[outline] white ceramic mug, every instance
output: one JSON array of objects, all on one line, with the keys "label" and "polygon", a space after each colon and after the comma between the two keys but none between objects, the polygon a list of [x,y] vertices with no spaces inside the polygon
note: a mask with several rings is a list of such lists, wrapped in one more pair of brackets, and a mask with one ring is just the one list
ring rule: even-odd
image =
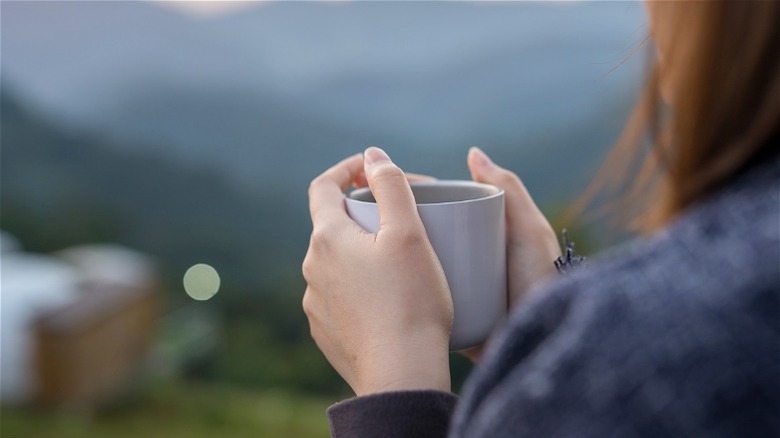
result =
[{"label": "white ceramic mug", "polygon": [[[477,345],[484,341],[493,329],[505,316],[507,309],[505,220],[504,191],[496,186],[467,181],[442,181],[411,183],[421,219],[433,248],[439,258],[448,282],[454,304],[454,318],[450,344],[450,350],[458,350]],[[349,216],[368,232],[376,233],[379,229],[379,211],[373,195],[367,187],[353,191],[346,196],[346,205]]]}]

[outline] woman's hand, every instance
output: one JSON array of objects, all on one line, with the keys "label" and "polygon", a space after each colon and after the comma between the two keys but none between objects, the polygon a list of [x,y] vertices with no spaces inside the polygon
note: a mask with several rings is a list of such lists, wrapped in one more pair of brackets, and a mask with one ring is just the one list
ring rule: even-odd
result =
[{"label": "woman's hand", "polygon": [[[510,309],[523,299],[534,284],[558,274],[553,262],[560,254],[560,247],[555,233],[547,220],[535,204],[521,181],[515,173],[498,166],[481,150],[475,147],[469,151],[467,162],[474,181],[486,183],[500,187],[505,190],[507,237],[507,273],[508,301]],[[484,346],[481,345],[459,352],[473,361],[477,361],[481,355]]]},{"label": "woman's hand", "polygon": [[[387,391],[411,389],[429,389],[450,390],[448,345],[453,315],[452,300],[442,268],[431,246],[419,217],[411,190],[404,174],[380,148],[368,148],[362,158],[358,155],[345,159],[315,179],[309,188],[310,206],[313,228],[309,249],[303,263],[303,273],[308,285],[303,298],[303,308],[309,320],[312,337],[331,364],[358,395]],[[366,180],[376,198],[380,213],[380,231],[376,234],[369,234],[347,216],[342,192],[353,182],[359,184],[362,177]]]},{"label": "woman's hand", "polygon": [[553,261],[561,255],[560,248],[556,235],[548,221],[536,205],[523,184],[516,174],[494,164],[484,152],[474,146],[469,152],[467,160],[474,181],[495,185],[505,190],[507,237],[508,302],[511,308],[523,298],[534,284],[558,274]]}]

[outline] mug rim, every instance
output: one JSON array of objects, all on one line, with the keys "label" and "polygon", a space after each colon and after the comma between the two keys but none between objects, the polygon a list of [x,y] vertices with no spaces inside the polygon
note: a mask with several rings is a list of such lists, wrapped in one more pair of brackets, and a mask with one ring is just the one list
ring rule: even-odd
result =
[{"label": "mug rim", "polygon": [[[418,207],[423,206],[464,204],[489,200],[495,198],[503,196],[505,192],[502,188],[494,185],[466,180],[435,180],[433,181],[425,181],[411,182],[409,186],[414,187],[447,186],[452,187],[461,186],[480,187],[489,189],[496,192],[491,194],[474,198],[454,201],[415,203]],[[356,189],[344,194],[346,200],[357,204],[372,205],[377,205],[376,201],[366,201],[354,198],[353,194],[363,194],[370,191],[369,187]]]}]

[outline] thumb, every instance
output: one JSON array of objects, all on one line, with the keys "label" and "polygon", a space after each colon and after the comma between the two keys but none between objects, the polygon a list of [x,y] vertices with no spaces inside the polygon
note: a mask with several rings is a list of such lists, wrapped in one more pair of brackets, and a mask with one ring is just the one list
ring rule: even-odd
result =
[{"label": "thumb", "polygon": [[476,147],[472,147],[469,151],[467,159],[468,165],[474,181],[495,185],[505,190],[507,198],[512,198],[510,202],[514,201],[518,206],[529,206],[524,204],[530,204],[535,206],[530,195],[522,182],[516,174],[495,164],[482,150]]},{"label": "thumb", "polygon": [[482,151],[478,148],[472,147],[469,151],[467,160],[472,176],[475,181],[494,185],[504,189],[506,206],[508,231],[510,239],[521,236],[530,226],[549,225],[541,212],[538,208],[519,177],[514,173],[497,165]]},{"label": "thumb", "polygon": [[388,229],[402,229],[411,226],[416,227],[421,224],[412,192],[406,177],[402,170],[394,164],[382,149],[375,147],[368,147],[364,153],[364,162],[366,179],[379,208],[380,220],[380,231]]}]

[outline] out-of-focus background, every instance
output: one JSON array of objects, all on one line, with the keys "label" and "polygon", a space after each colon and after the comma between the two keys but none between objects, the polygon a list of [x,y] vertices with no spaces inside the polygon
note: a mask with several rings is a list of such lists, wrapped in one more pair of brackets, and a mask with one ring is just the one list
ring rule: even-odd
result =
[{"label": "out-of-focus background", "polygon": [[[469,146],[480,145],[499,163],[516,171],[547,214],[554,218],[581,192],[620,130],[642,80],[643,55],[627,58],[648,33],[643,7],[640,2],[282,2],[4,1],[0,4],[0,201],[1,436],[92,437],[328,436],[325,407],[351,394],[313,344],[299,303],[305,286],[299,270],[310,232],[306,192],[308,182],[331,164],[370,145],[383,146],[403,169],[444,178],[469,178],[464,159]],[[579,231],[573,236],[586,251],[600,247],[597,231],[560,222]],[[470,369],[467,361],[452,355],[456,390]]]}]

